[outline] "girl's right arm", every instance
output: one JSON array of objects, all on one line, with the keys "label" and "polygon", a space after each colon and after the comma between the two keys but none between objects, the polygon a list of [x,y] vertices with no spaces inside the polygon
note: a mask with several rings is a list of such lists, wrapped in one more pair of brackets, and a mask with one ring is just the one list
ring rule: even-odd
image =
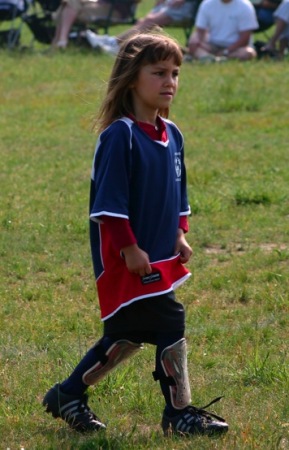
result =
[{"label": "girl's right arm", "polygon": [[139,248],[137,244],[133,244],[122,249],[121,251],[124,256],[127,268],[130,272],[136,274],[140,276],[144,276],[151,273],[152,271],[149,260],[149,257],[147,253]]},{"label": "girl's right arm", "polygon": [[151,273],[148,254],[138,247],[137,242],[129,223],[130,222],[126,219],[105,215],[100,218],[107,228],[110,235],[111,241],[116,251],[124,255],[127,268],[130,272],[142,276]]}]

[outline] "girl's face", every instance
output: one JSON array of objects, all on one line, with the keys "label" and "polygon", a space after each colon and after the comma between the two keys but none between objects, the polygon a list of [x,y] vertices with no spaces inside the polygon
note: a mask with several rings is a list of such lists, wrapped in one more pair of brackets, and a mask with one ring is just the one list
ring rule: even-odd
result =
[{"label": "girl's face", "polygon": [[175,63],[173,58],[153,64],[150,64],[142,66],[136,80],[133,84],[131,89],[132,93],[134,110],[136,119],[140,121],[155,121],[158,109],[164,109],[169,107],[177,90],[178,84],[178,79],[180,68]]}]

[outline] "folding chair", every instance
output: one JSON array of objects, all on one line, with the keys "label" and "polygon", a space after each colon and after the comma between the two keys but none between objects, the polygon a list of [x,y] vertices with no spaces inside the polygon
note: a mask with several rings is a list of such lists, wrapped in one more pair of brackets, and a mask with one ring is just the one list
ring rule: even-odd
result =
[{"label": "folding chair", "polygon": [[[104,16],[98,17],[91,17],[88,21],[76,22],[69,35],[69,41],[78,44],[84,42],[87,44],[87,40],[82,38],[83,31],[89,28],[98,33],[101,30],[108,35],[110,27],[118,25],[125,25],[132,26],[136,21],[136,9],[137,5],[140,0],[109,0],[109,7],[107,12]],[[27,14],[24,16],[24,20],[32,32],[34,37],[38,42],[46,44],[51,44],[55,31],[55,23],[52,19],[52,13],[58,8],[61,0],[36,0],[33,9],[32,14]],[[85,3],[96,2],[96,0],[85,0]],[[117,16],[113,13],[118,12]]]},{"label": "folding chair", "polygon": [[21,31],[23,23],[20,19],[25,10],[27,9],[28,5],[25,0],[0,0],[0,21],[1,25],[0,36],[0,46],[6,47],[10,49],[14,48],[18,45],[20,41]]},{"label": "folding chair", "polygon": [[263,7],[261,4],[257,3],[253,3],[253,5],[255,9],[257,19],[259,27],[258,29],[254,30],[254,33],[264,33],[266,36],[266,31],[270,29],[274,24],[275,22],[274,17],[274,13],[275,11],[278,7],[281,2],[281,0],[275,0],[275,1],[271,3],[274,4],[274,7],[268,8]]},{"label": "folding chair", "polygon": [[29,28],[33,36],[31,46],[34,40],[44,44],[51,44],[52,40],[54,36],[56,26],[52,18],[52,14],[59,6],[61,0],[32,0],[31,6],[22,18]]}]

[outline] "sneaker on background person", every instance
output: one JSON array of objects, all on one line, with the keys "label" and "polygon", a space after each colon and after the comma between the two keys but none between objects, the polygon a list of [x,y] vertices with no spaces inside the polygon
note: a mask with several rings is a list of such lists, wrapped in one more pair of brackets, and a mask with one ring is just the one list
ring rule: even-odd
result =
[{"label": "sneaker on background person", "polygon": [[85,34],[88,41],[92,48],[96,49],[100,49],[108,53],[114,54],[115,55],[118,53],[119,47],[118,41],[116,37],[107,35],[99,35],[90,30],[86,30]]}]

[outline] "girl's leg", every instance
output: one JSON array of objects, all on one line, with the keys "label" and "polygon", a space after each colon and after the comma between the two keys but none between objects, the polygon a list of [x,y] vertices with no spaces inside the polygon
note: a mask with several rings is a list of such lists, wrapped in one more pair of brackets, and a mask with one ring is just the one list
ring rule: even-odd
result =
[{"label": "girl's leg", "polygon": [[[73,429],[79,432],[96,431],[107,428],[106,427],[88,406],[87,402],[88,398],[85,392],[88,386],[82,381],[83,373],[97,361],[97,359],[101,357],[100,347],[95,346],[94,348],[90,349],[69,377],[62,384],[56,383],[45,395],[42,403],[46,410],[46,412],[51,414],[55,418],[61,418]],[[105,338],[102,338],[104,345],[106,344]]]},{"label": "girl's leg", "polygon": [[175,409],[172,403],[171,392],[171,386],[169,382],[168,378],[163,366],[163,354],[164,350],[171,346],[182,339],[183,339],[184,335],[183,330],[178,332],[170,333],[159,333],[157,337],[156,358],[155,364],[156,366],[156,372],[154,373],[155,379],[159,379],[160,383],[161,390],[165,399],[166,405],[166,410],[170,415],[179,414],[179,409]]},{"label": "girl's leg", "polygon": [[79,395],[80,397],[84,393],[88,386],[96,384],[121,362],[123,361],[139,350],[142,346],[141,341],[132,342],[131,340],[124,338],[103,336],[87,353],[77,366],[70,376],[61,385],[61,390],[67,394]]},{"label": "girl's leg", "polygon": [[74,395],[82,396],[89,386],[83,382],[83,374],[92,367],[99,361],[103,361],[106,350],[114,343],[109,337],[103,336],[86,354],[76,367],[70,376],[66,380],[62,382],[60,386],[62,391],[67,394]]},{"label": "girl's leg", "polygon": [[[165,398],[166,404],[162,419],[162,427],[165,435],[169,435],[173,433],[184,435],[185,434],[205,434],[209,435],[223,433],[228,430],[228,424],[220,417],[207,411],[203,408],[197,408],[191,405],[190,390],[187,366],[187,361],[186,342],[182,332],[170,334],[158,334],[156,356],[156,371],[154,375],[155,380],[159,380],[162,392]],[[220,399],[220,398],[213,400],[209,405]]]},{"label": "girl's leg", "polygon": [[85,392],[88,386],[96,383],[118,364],[140,348],[141,344],[132,342],[126,339],[116,339],[105,336],[96,343],[94,347],[90,349],[69,377],[63,383],[54,385],[46,394],[43,400],[43,405],[48,413],[51,413],[55,418],[59,417],[68,423],[70,427],[80,432],[95,431],[106,428],[104,424],[99,419],[90,409],[86,402],[88,398]]}]

